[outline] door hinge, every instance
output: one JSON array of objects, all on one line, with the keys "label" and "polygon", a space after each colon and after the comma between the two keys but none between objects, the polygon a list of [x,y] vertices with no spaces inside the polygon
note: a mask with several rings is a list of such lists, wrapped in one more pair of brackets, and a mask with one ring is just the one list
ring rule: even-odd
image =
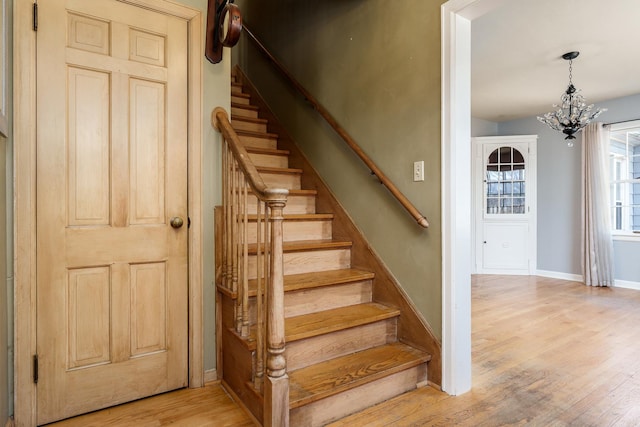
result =
[{"label": "door hinge", "polygon": [[33,380],[36,385],[38,383],[39,371],[38,356],[36,353],[33,357]]},{"label": "door hinge", "polygon": [[33,31],[36,31],[37,33],[38,27],[38,5],[39,4],[35,3],[33,5]]}]

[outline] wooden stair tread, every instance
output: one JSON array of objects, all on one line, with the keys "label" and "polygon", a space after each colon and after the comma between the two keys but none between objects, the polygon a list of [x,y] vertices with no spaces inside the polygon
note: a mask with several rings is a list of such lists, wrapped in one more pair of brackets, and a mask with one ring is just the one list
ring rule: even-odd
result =
[{"label": "wooden stair tread", "polygon": [[[317,196],[317,190],[307,189],[289,189],[289,196]],[[253,192],[251,189],[247,189],[249,194],[253,194]]]},{"label": "wooden stair tread", "polygon": [[247,130],[235,129],[236,134],[240,136],[248,136],[261,138],[272,139],[276,139],[278,138],[278,134],[271,133],[267,132],[260,132]]},{"label": "wooden stair tread", "polygon": [[268,148],[257,147],[247,146],[245,148],[247,152],[255,154],[263,154],[274,155],[287,156],[291,153],[287,150],[284,150]]},{"label": "wooden stair tread", "polygon": [[306,367],[289,373],[290,385],[290,409],[296,408],[368,383],[387,376],[419,365],[427,362],[432,358],[429,354],[401,343],[394,343],[376,347]]},{"label": "wooden stair tread", "polygon": [[249,117],[233,115],[231,116],[231,120],[232,126],[234,121],[239,121],[252,123],[263,124],[268,124],[268,119],[258,118]]},{"label": "wooden stair tread", "polygon": [[[328,270],[315,272],[290,275],[284,276],[284,289],[285,293],[295,291],[349,283],[373,279],[375,275],[373,272],[355,269],[342,269],[340,270]],[[257,279],[251,279],[248,284],[249,286],[249,296],[252,297],[256,295]]]},{"label": "wooden stair tread", "polygon": [[236,97],[250,99],[251,96],[249,94],[245,93],[232,93],[231,95],[232,97]]},{"label": "wooden stair tread", "polygon": [[[320,240],[311,240],[289,241],[283,242],[283,253],[319,250],[340,249],[350,249],[353,243],[349,241],[342,241],[330,239],[322,239]],[[249,254],[254,255],[257,253],[257,244],[249,244],[248,247]]]},{"label": "wooden stair tread", "polygon": [[298,175],[303,173],[302,169],[290,168],[265,167],[261,166],[256,166],[257,171],[263,173],[272,173],[283,174]]},{"label": "wooden stair tread", "polygon": [[255,105],[249,104],[242,104],[234,102],[231,102],[231,107],[239,109],[250,110],[255,111],[259,111],[259,107]]},{"label": "wooden stair tread", "polygon": [[[399,316],[400,310],[373,302],[353,305],[297,316],[285,318],[285,341],[289,343],[300,340],[377,322]],[[238,339],[247,350],[252,351],[256,349],[256,325],[252,325],[249,332],[249,336],[245,338],[241,337],[233,328],[228,329],[232,334],[236,335]]]},{"label": "wooden stair tread", "polygon": [[[335,216],[332,214],[321,214],[316,213],[316,214],[283,214],[284,221],[321,221],[332,220]],[[247,220],[253,222],[257,221],[257,215],[247,215]]]},{"label": "wooden stair tread", "polygon": [[378,303],[366,303],[343,307],[292,317],[285,319],[285,328],[286,342],[290,342],[333,332],[392,318],[397,316],[401,313],[398,309],[389,307]]},{"label": "wooden stair tread", "polygon": [[314,287],[319,287],[373,279],[375,275],[373,272],[356,269],[344,269],[340,270],[327,270],[318,272],[292,275],[284,276],[284,281],[285,291],[290,291]]}]

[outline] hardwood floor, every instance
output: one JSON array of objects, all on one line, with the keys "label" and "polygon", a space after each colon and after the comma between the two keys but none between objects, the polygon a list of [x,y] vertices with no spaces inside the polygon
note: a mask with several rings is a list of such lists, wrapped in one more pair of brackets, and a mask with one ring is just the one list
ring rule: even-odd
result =
[{"label": "hardwood floor", "polygon": [[190,427],[254,426],[255,425],[243,409],[237,406],[225,392],[218,381],[207,384],[204,388],[192,389],[183,389],[84,415],[48,425],[58,427],[91,427],[122,426],[163,426],[168,425]]},{"label": "hardwood floor", "polygon": [[640,292],[618,288],[590,288],[579,283],[536,277],[506,276],[475,276],[472,285],[472,328],[473,388],[471,392],[457,397],[448,396],[431,388],[423,388],[336,423],[331,426],[420,426],[424,425],[489,426],[516,425],[547,426],[640,426]]},{"label": "hardwood floor", "polygon": [[[426,386],[334,423],[330,426],[491,426],[514,425],[547,426],[640,426],[640,292],[618,288],[591,288],[575,282],[535,277],[509,276],[475,276],[472,283],[473,349],[473,391],[455,398]],[[178,391],[54,424],[59,427],[126,425],[157,426],[171,424],[187,426],[250,426],[252,421],[229,399],[216,382],[203,389]]]}]

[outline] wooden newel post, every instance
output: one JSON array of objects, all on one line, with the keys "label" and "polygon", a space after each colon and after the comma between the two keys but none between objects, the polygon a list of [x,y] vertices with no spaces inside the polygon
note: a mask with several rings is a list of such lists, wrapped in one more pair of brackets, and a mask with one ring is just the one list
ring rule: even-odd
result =
[{"label": "wooden newel post", "polygon": [[267,347],[266,370],[267,374],[264,393],[264,425],[268,427],[284,427],[289,425],[289,381],[286,371],[284,316],[283,251],[283,211],[286,201],[286,194],[283,200],[274,200],[268,202],[271,212],[271,259],[270,263],[271,275],[271,282],[267,287]]}]

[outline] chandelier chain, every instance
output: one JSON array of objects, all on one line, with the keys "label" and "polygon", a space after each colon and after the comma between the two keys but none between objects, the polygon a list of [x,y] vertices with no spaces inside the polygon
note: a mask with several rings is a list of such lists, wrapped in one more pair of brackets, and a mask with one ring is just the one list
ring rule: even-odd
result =
[{"label": "chandelier chain", "polygon": [[572,60],[569,60],[569,83],[571,86],[572,82]]}]

